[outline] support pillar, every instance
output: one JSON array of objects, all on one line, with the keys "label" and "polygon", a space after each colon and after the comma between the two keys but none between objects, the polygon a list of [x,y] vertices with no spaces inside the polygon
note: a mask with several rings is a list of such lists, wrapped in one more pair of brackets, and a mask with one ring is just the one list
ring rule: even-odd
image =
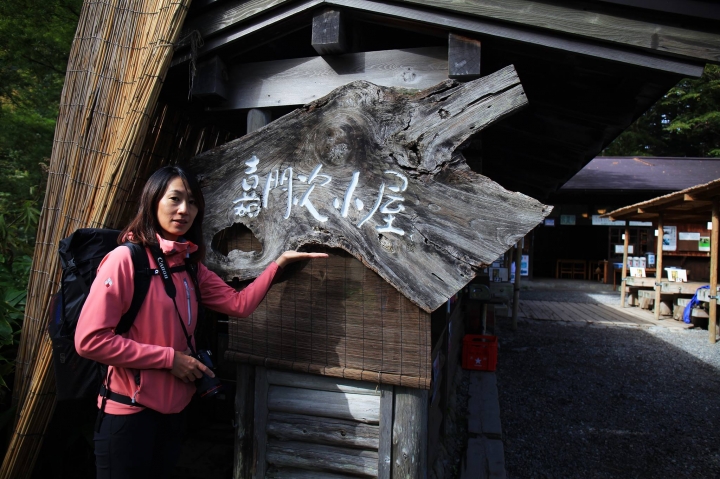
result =
[{"label": "support pillar", "polygon": [[719,217],[720,213],[720,200],[714,198],[712,209],[711,253],[710,270],[710,294],[711,298],[709,302],[709,322],[708,326],[710,343],[715,344],[717,335],[717,299],[713,297],[718,295],[717,291],[718,275],[718,253],[719,249],[718,240],[720,236],[720,221]]},{"label": "support pillar", "polygon": [[[623,263],[621,273],[621,297],[620,304],[621,308],[625,308],[626,296],[626,286],[627,268],[628,260],[629,238],[630,234],[629,233],[629,220],[625,226],[624,242]],[[613,269],[613,275],[615,274]],[[613,281],[614,284],[614,278]]]},{"label": "support pillar", "polygon": [[522,256],[522,247],[523,241],[522,239],[516,244],[515,267],[515,275],[513,295],[512,324],[512,329],[513,331],[517,330],[517,323],[519,304],[520,297],[521,265],[520,267]]},{"label": "support pillar", "polygon": [[662,276],[663,268],[662,270],[663,240],[664,231],[663,228],[663,218],[661,213],[658,217],[658,227],[657,231],[658,233],[656,259],[656,270],[655,295],[654,316],[656,320],[660,320],[661,285]]}]

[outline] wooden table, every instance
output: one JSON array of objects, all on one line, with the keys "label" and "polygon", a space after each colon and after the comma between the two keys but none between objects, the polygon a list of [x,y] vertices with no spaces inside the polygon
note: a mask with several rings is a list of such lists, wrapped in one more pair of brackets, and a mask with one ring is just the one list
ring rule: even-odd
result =
[{"label": "wooden table", "polygon": [[575,279],[575,275],[581,275],[582,279],[586,279],[587,269],[587,260],[571,259],[558,259],[556,262],[556,279],[560,279],[563,274],[569,274],[571,279]]}]

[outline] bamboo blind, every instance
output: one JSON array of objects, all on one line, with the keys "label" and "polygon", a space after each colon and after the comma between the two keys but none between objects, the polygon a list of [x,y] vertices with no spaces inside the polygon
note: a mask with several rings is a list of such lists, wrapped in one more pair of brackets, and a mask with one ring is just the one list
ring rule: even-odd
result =
[{"label": "bamboo blind", "polygon": [[30,477],[54,404],[54,381],[51,362],[51,344],[45,330],[50,296],[57,290],[60,274],[57,252],[58,241],[80,227],[116,227],[124,213],[125,205],[138,177],[141,150],[145,133],[173,53],[173,45],[179,34],[190,0],[88,0],[84,3],[73,43],[59,110],[45,200],[40,218],[21,341],[18,353],[14,400],[17,406],[17,424],[0,471],[0,479]]},{"label": "bamboo blind", "polygon": [[[329,258],[309,261],[298,267],[291,265],[282,275],[252,316],[248,318],[229,318],[229,346],[225,356],[230,360],[277,368],[345,378],[428,389],[431,381],[431,346],[430,315],[412,303],[378,275],[346,252],[328,248]],[[251,235],[243,234],[241,238],[228,240],[228,249],[257,250],[257,245],[246,238]]]}]

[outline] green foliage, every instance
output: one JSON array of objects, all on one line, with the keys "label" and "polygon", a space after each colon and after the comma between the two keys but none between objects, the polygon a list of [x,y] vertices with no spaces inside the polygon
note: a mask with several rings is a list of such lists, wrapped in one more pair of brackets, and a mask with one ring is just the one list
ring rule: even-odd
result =
[{"label": "green foliage", "polygon": [[607,156],[627,156],[720,157],[720,65],[708,65],[701,78],[682,80],[612,143],[602,153]]},{"label": "green foliage", "polygon": [[[0,403],[7,405],[8,378],[12,373],[24,315],[27,288],[41,203],[45,188],[45,171],[50,157],[59,102],[70,49],[83,0],[1,0],[0,5]],[[6,411],[0,415],[0,420],[9,413]]]}]

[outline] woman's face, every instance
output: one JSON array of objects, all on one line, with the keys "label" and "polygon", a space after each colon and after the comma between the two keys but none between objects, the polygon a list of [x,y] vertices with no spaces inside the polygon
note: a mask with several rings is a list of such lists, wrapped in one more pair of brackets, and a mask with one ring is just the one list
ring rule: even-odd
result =
[{"label": "woman's face", "polygon": [[158,203],[157,218],[161,229],[160,233],[163,238],[172,241],[176,241],[179,237],[184,235],[191,227],[198,211],[194,198],[180,177],[175,177],[170,182],[166,190]]}]

